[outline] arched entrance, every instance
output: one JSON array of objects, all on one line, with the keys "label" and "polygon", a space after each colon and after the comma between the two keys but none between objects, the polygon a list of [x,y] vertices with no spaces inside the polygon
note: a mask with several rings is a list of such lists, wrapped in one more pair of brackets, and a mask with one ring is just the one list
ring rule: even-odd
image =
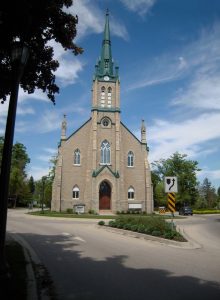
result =
[{"label": "arched entrance", "polygon": [[99,209],[102,210],[107,210],[111,209],[111,187],[108,182],[104,181],[100,184],[99,191]]}]

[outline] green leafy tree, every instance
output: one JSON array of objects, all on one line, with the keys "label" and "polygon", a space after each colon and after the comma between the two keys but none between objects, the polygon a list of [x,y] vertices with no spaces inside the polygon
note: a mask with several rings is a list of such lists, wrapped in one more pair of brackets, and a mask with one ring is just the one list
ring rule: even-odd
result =
[{"label": "green leafy tree", "polygon": [[157,207],[166,205],[166,199],[167,197],[164,191],[164,185],[162,181],[161,180],[160,176],[153,170],[152,169],[151,176],[153,188],[153,190],[154,206]]},{"label": "green leafy tree", "polygon": [[52,192],[52,177],[48,176],[43,176],[40,180],[36,181],[35,186],[35,193],[34,191],[35,198],[38,202],[38,205],[42,205],[42,200],[43,202],[43,204],[50,208],[51,204]]},{"label": "green leafy tree", "polygon": [[17,142],[13,145],[12,153],[11,172],[10,172],[9,193],[10,196],[14,196],[15,200],[14,206],[15,204],[16,206],[16,202],[19,198],[19,202],[23,204],[25,196],[27,194],[26,191],[27,180],[26,179],[27,175],[26,174],[26,168],[28,163],[30,163],[30,159],[27,153],[26,147],[21,143]]},{"label": "green leafy tree", "polygon": [[54,102],[55,94],[59,92],[59,87],[56,85],[54,72],[59,66],[59,62],[53,59],[53,47],[50,41],[55,41],[60,44],[65,50],[69,50],[75,55],[83,52],[82,48],[78,47],[73,41],[77,33],[76,28],[78,21],[78,17],[68,13],[67,9],[72,5],[73,0],[21,0],[12,2],[7,0],[2,0],[0,6],[0,34],[1,38],[0,53],[0,99],[6,100],[7,95],[10,95],[11,89],[12,68],[11,55],[12,49],[16,40],[22,44],[26,44],[29,50],[30,55],[22,78],[20,82],[20,86],[29,93],[33,93],[36,88],[40,89],[47,94],[48,98]]},{"label": "green leafy tree", "polygon": [[177,203],[177,207],[184,204],[184,203],[193,204],[195,203],[198,197],[198,192],[197,185],[198,185],[196,173],[201,170],[198,167],[198,163],[199,162],[187,159],[187,155],[176,152],[170,158],[166,159],[161,159],[152,163],[153,172],[160,178],[160,182],[163,182],[165,176],[176,176],[178,179],[178,192],[176,195]]}]

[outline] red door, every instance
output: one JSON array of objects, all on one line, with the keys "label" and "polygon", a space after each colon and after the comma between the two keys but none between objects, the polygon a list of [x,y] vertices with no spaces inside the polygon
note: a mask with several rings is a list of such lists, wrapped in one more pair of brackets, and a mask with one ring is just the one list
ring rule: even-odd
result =
[{"label": "red door", "polygon": [[111,207],[111,189],[110,185],[106,182],[105,181],[100,184],[99,197],[99,209],[102,210],[109,210]]}]

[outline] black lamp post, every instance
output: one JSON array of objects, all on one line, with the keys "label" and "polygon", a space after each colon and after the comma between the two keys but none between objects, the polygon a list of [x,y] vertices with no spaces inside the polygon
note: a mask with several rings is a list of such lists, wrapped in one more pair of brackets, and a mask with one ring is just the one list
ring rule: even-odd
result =
[{"label": "black lamp post", "polygon": [[5,254],[5,246],[6,228],[7,218],[8,196],[9,186],[10,172],[12,151],[16,114],[19,85],[29,54],[28,48],[20,43],[16,42],[12,51],[12,81],[11,94],[9,102],[8,114],[7,119],[5,134],[4,144],[2,156],[1,170],[0,179],[0,274],[1,278],[7,276],[7,266]]},{"label": "black lamp post", "polygon": [[48,177],[47,176],[43,176],[42,179],[42,190],[41,205],[41,210],[43,214],[44,212],[44,205],[45,191],[45,183]]}]

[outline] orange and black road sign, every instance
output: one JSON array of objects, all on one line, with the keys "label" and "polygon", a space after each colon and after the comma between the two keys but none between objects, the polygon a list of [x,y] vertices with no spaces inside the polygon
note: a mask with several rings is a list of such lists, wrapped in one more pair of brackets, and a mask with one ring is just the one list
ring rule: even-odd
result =
[{"label": "orange and black road sign", "polygon": [[168,193],[168,208],[170,212],[174,213],[175,211],[175,193]]}]

